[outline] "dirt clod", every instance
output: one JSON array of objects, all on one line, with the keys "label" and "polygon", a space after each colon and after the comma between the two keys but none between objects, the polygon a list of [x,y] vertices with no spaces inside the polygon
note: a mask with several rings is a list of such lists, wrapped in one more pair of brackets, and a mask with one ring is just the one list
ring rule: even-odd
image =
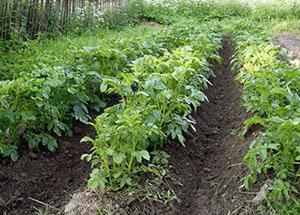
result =
[{"label": "dirt clod", "polygon": [[79,215],[77,214],[86,215],[97,215],[98,211],[98,210],[100,207],[97,201],[98,199],[94,197],[93,198],[93,194],[89,192],[82,192],[80,193],[74,194],[70,202],[65,206],[64,213],[70,215]]},{"label": "dirt clod", "polygon": [[262,203],[262,202],[266,197],[268,193],[268,185],[266,184],[264,184],[256,195],[253,199],[252,202],[257,205]]},{"label": "dirt clod", "polygon": [[34,153],[33,152],[29,152],[29,154],[28,154],[30,158],[35,159],[37,158],[37,155]]}]

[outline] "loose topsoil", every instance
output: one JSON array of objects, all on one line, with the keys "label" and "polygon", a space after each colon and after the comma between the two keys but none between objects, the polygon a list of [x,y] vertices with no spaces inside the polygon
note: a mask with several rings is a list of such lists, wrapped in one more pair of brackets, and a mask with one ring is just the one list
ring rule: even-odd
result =
[{"label": "loose topsoil", "polygon": [[[20,153],[21,157],[15,162],[5,159],[0,159],[0,214],[9,213],[7,214],[22,215],[33,214],[37,210],[33,208],[46,208],[42,203],[57,207],[61,207],[75,190],[86,185],[86,180],[90,171],[90,167],[88,163],[81,161],[80,156],[88,151],[90,147],[88,144],[79,143],[82,136],[91,133],[91,129],[77,122],[74,129],[74,137],[70,138],[59,138],[58,141],[59,146],[58,150],[53,153],[46,150],[46,149],[36,153],[30,152],[27,147],[20,148]],[[43,202],[38,204],[36,200]]]}]

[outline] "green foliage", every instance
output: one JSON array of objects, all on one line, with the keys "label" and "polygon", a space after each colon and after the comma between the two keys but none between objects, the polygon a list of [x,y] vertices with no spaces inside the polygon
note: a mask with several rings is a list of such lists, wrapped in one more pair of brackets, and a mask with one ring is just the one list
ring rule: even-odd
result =
[{"label": "green foliage", "polygon": [[[68,135],[72,135],[72,124],[74,119],[79,121],[86,122],[91,119],[89,112],[93,110],[98,112],[106,106],[105,99],[100,91],[99,85],[103,82],[101,75],[105,71],[85,70],[83,65],[80,64],[81,60],[77,56],[85,57],[88,52],[93,53],[93,49],[85,47],[81,51],[69,53],[68,56],[63,56],[69,61],[63,66],[54,66],[43,64],[40,70],[37,65],[34,70],[21,72],[18,78],[0,82],[0,154],[6,156],[11,156],[12,160],[17,160],[17,145],[21,142],[25,140],[31,149],[36,150],[40,146],[44,146],[53,151],[57,146],[55,136]],[[141,27],[140,31],[133,33],[130,28],[126,33],[120,33],[114,36],[126,34],[128,38],[117,42],[112,42],[100,49],[102,53],[108,50],[117,50],[117,47],[126,47],[129,43],[130,37],[134,35],[149,33],[149,29]],[[116,65],[119,59],[113,57],[106,60],[112,65]],[[115,67],[103,67],[104,70],[112,75],[115,71]],[[129,62],[125,61],[123,65],[118,67],[121,72]],[[28,65],[27,62],[23,65],[9,64],[19,66],[19,69]],[[77,66],[72,66],[74,59],[77,63]],[[45,52],[53,51],[53,48]],[[41,54],[38,50],[36,54]],[[32,61],[37,61],[33,57]],[[37,45],[40,49],[45,46],[40,47]],[[102,40],[99,41],[102,45]],[[55,49],[60,47],[55,46]],[[110,39],[113,41],[114,37]],[[56,62],[62,62],[61,60]]]},{"label": "green foliage", "polygon": [[[158,47],[150,49],[152,54],[146,54],[132,61],[125,73],[106,74],[100,87],[103,93],[113,93],[121,96],[121,103],[106,109],[104,113],[97,117],[94,125],[97,135],[94,139],[87,137],[82,140],[92,142],[93,146],[92,153],[84,155],[82,158],[92,162],[94,168],[88,186],[92,188],[108,188],[113,190],[132,185],[136,174],[140,172],[151,171],[144,161],[151,161],[151,155],[147,149],[155,148],[164,141],[167,136],[178,140],[184,145],[184,134],[194,122],[189,116],[193,108],[198,107],[206,98],[201,89],[207,86],[207,78],[212,72],[209,68],[209,62],[219,60],[219,56],[215,53],[220,47],[220,34],[216,34],[212,31],[205,33],[202,29],[191,26],[178,28],[177,26],[162,32],[154,37],[154,43]],[[158,157],[154,153],[152,158],[157,162]],[[165,47],[162,54],[161,47]],[[161,162],[166,162],[164,158]]]},{"label": "green foliage", "polygon": [[123,28],[127,26],[132,26],[137,24],[140,22],[143,12],[143,6],[142,1],[138,0],[136,1],[131,1],[127,3],[127,5],[121,7],[114,10],[110,10],[106,11],[103,15],[103,20],[101,26],[103,26],[110,29]]},{"label": "green foliage", "polygon": [[[137,0],[131,2],[125,7],[99,14],[99,19],[90,19],[91,8],[83,8],[82,13],[76,14],[63,32],[73,33],[53,39],[48,39],[51,34],[56,35],[61,30],[52,24],[47,33],[37,35],[37,40],[29,42],[24,28],[10,29],[9,41],[0,41],[0,155],[10,156],[13,161],[18,158],[17,147],[20,142],[26,141],[31,149],[37,150],[41,145],[52,151],[58,146],[54,137],[64,135],[72,135],[72,121],[77,120],[87,123],[91,118],[89,113],[92,109],[98,112],[106,106],[105,97],[117,93],[121,98],[120,103],[108,108],[92,122],[97,134],[95,138],[85,137],[82,142],[90,141],[93,146],[91,153],[81,156],[92,163],[93,169],[88,185],[91,188],[96,188],[116,190],[136,183],[139,173],[148,172],[157,173],[156,165],[166,165],[169,155],[156,149],[169,138],[175,139],[184,145],[185,135],[194,122],[190,115],[191,111],[199,106],[206,98],[202,91],[208,84],[208,77],[213,73],[210,69],[211,62],[220,60],[216,52],[220,47],[221,30],[233,34],[236,42],[236,52],[233,62],[237,73],[236,80],[245,86],[242,98],[244,107],[255,115],[244,122],[247,128],[258,123],[265,128],[252,143],[245,159],[250,171],[244,186],[248,188],[256,181],[259,174],[272,172],[270,191],[267,197],[269,208],[260,207],[263,213],[268,213],[270,208],[274,208],[277,214],[296,214],[300,209],[299,195],[300,133],[300,89],[299,70],[278,59],[279,54],[285,56],[279,47],[273,45],[272,40],[261,33],[263,31],[297,28],[300,11],[298,4],[279,5],[259,5],[255,7],[235,1],[193,1],[167,0],[155,1]],[[150,36],[154,30],[146,27],[124,28],[138,24],[142,20],[150,20],[163,24],[171,25]],[[49,17],[53,21],[60,15],[55,13]],[[123,33],[104,29],[124,29]],[[280,21],[280,25],[274,25]]]},{"label": "green foliage", "polygon": [[256,114],[258,114],[244,122],[247,127],[256,124],[264,125],[264,131],[252,142],[249,150],[245,157],[245,161],[251,171],[245,182],[245,187],[248,188],[257,181],[257,175],[271,171],[275,174],[271,183],[270,192],[267,198],[279,214],[295,214],[299,209],[299,169],[300,149],[299,145],[300,139],[300,111],[299,107],[300,101],[300,73],[299,69],[289,67],[286,62],[278,60],[279,54],[283,54],[278,47],[274,46],[269,38],[262,35],[249,33],[240,31],[235,38],[236,44],[235,67],[239,69],[236,78],[244,87],[244,91],[242,96],[243,104],[247,110]]},{"label": "green foliage", "polygon": [[217,2],[219,1],[194,1],[190,0],[188,1],[164,0],[159,1],[144,1],[143,14],[143,18],[154,21],[159,23],[166,24],[174,23],[180,17],[184,17],[190,19],[196,18],[202,22],[209,20],[216,19],[220,20],[233,17],[246,17],[252,15],[252,9],[249,5],[235,1]]},{"label": "green foliage", "polygon": [[300,17],[300,8],[299,1],[297,4],[296,0],[294,3],[290,4],[285,4],[284,6],[281,4],[275,4],[263,5],[257,8],[253,16],[254,16],[255,19],[260,20],[276,19],[281,20],[288,19],[286,20],[293,19],[299,19]]},{"label": "green foliage", "polygon": [[[55,36],[59,33],[68,33],[72,32],[81,33],[89,29],[101,28],[110,24],[114,24],[109,27],[128,25],[130,23],[136,22],[139,14],[135,9],[135,1],[129,1],[117,0],[111,1],[101,0],[97,1],[81,0],[74,0],[66,2],[60,1],[52,1],[36,0],[32,2],[25,0],[2,0],[0,6],[0,18],[1,22],[0,33],[0,39],[11,40],[15,40],[15,33],[19,34],[21,38],[25,37],[34,38],[40,37],[40,35],[48,36]],[[106,22],[108,17],[113,18],[113,23],[109,22]],[[129,11],[131,15],[126,15]]]},{"label": "green foliage", "polygon": [[222,1],[212,0],[189,0],[185,1],[179,0],[143,0],[143,18],[165,24],[175,23],[179,17],[184,17],[190,19],[195,19],[196,18],[202,22],[217,19],[215,20],[234,19],[236,18],[241,19],[245,19],[250,18],[256,21],[277,20],[287,20],[299,18],[300,11],[299,3],[295,2],[288,3],[282,2],[273,2],[257,4],[255,6],[255,2],[249,1],[227,0]]},{"label": "green foliage", "polygon": [[283,34],[286,32],[292,32],[293,34],[294,35],[299,37],[300,35],[299,28],[300,30],[300,24],[299,19],[293,19],[289,20],[272,20],[268,23],[266,31],[268,34],[277,36],[278,35]]},{"label": "green foliage", "polygon": [[87,32],[80,35],[72,34],[64,36],[62,35],[54,39],[39,39],[28,41],[19,42],[9,41],[9,50],[4,45],[8,43],[3,43],[3,49],[0,55],[0,80],[11,80],[30,73],[34,70],[64,65],[68,64],[72,65],[73,53],[85,47],[92,47],[99,43],[103,49],[111,47],[116,43],[112,42],[122,37],[124,41],[129,40],[132,38],[141,37],[146,37],[154,31],[153,29],[143,26],[138,26],[134,28],[128,27],[122,30],[124,31],[106,30],[104,29]]},{"label": "green foliage", "polygon": [[[102,81],[93,73],[83,73],[80,71],[74,71],[64,68],[56,68],[55,69],[41,70],[34,71],[30,75],[10,81],[4,81],[0,82],[0,109],[1,113],[0,117],[1,127],[0,131],[2,144],[12,144],[16,145],[21,141],[21,137],[26,139],[30,148],[35,149],[41,144],[48,147],[52,152],[57,146],[55,139],[44,132],[53,132],[60,137],[64,133],[71,135],[71,122],[73,118],[77,119],[84,122],[90,119],[88,108],[90,104],[101,107],[103,102],[97,95],[97,91],[93,88],[95,80]],[[3,155],[9,152],[3,150]],[[16,154],[10,150],[11,154]]]}]

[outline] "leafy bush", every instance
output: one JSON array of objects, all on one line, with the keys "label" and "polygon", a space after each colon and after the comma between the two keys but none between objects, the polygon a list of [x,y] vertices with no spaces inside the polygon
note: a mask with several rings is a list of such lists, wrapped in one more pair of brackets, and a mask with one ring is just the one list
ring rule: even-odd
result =
[{"label": "leafy bush", "polygon": [[243,104],[248,111],[255,113],[255,116],[245,121],[247,127],[258,123],[264,127],[264,131],[251,143],[250,148],[245,157],[245,161],[251,171],[245,181],[245,187],[249,188],[252,184],[256,182],[258,174],[272,172],[272,180],[269,193],[267,198],[279,214],[296,214],[300,207],[299,194],[299,180],[300,148],[299,144],[300,140],[300,73],[299,69],[292,68],[285,62],[278,60],[279,54],[283,54],[279,48],[273,45],[270,39],[262,35],[248,33],[246,32],[239,32],[240,36],[235,36],[236,45],[235,66],[239,69],[236,78],[244,87],[244,91],[242,96]]},{"label": "leafy bush", "polygon": [[[74,53],[74,60],[70,62],[70,66],[58,67],[51,68],[46,66],[42,69],[38,69],[29,73],[22,73],[19,78],[13,80],[0,82],[0,119],[1,123],[0,138],[0,153],[6,156],[10,156],[14,161],[17,157],[17,146],[21,141],[25,139],[31,149],[37,149],[39,145],[45,145],[52,151],[58,146],[54,138],[54,134],[59,136],[63,133],[71,135],[72,120],[75,119],[85,122],[90,121],[89,110],[100,111],[105,105],[101,91],[100,86],[105,75],[109,75],[114,76],[120,73],[126,72],[130,69],[130,65],[133,60],[148,54],[153,54],[153,56],[160,56],[169,50],[189,42],[193,38],[191,33],[185,33],[186,27],[179,28],[175,26],[168,30],[164,30],[150,37],[144,41],[140,40],[133,41],[124,39],[115,41],[112,40],[109,46],[96,47],[87,47]],[[189,40],[186,35],[190,35]],[[173,32],[177,33],[176,37]]]},{"label": "leafy bush", "polygon": [[[234,1],[225,2],[191,0],[187,1],[171,0],[150,1],[136,0],[122,9],[98,14],[100,18],[90,22],[84,17],[74,17],[67,31],[81,34],[88,28],[121,28],[125,26],[138,24],[142,18],[164,24],[172,24],[151,37],[120,39],[113,38],[105,41],[108,45],[79,48],[71,44],[74,54],[68,50],[60,54],[60,50],[44,52],[33,48],[20,32],[11,35],[13,40],[0,43],[0,51],[12,57],[1,56],[1,77],[0,86],[0,155],[10,156],[13,160],[17,159],[17,145],[25,140],[31,149],[37,149],[41,144],[52,151],[57,147],[55,135],[70,134],[74,118],[85,123],[91,119],[89,113],[92,109],[98,111],[105,106],[105,97],[113,93],[121,96],[121,102],[105,110],[92,124],[98,135],[94,138],[86,137],[81,141],[90,141],[93,145],[92,152],[82,157],[91,162],[94,168],[88,184],[90,188],[106,188],[114,190],[135,183],[137,174],[141,172],[152,172],[156,161],[162,160],[166,161],[165,156],[158,159],[155,149],[168,138],[177,139],[184,145],[184,135],[195,121],[189,116],[193,108],[197,108],[206,98],[202,91],[209,83],[207,79],[213,73],[209,68],[211,61],[220,60],[216,52],[220,46],[221,34],[214,32],[226,31],[235,35],[236,49],[234,64],[237,71],[236,80],[245,86],[242,98],[244,107],[255,116],[245,121],[246,128],[259,123],[264,129],[251,144],[245,159],[250,171],[245,181],[245,187],[249,188],[261,173],[271,173],[270,191],[267,197],[268,203],[280,214],[296,214],[300,209],[299,195],[300,133],[300,89],[299,70],[278,59],[278,55],[285,55],[280,49],[273,45],[271,40],[259,32],[265,29],[261,21],[268,19],[284,19],[299,18],[299,5],[258,5],[254,7]],[[195,27],[195,22],[179,21],[196,19],[203,23],[201,27]],[[68,61],[64,66],[56,67],[66,60],[65,53],[67,53]],[[49,29],[55,33],[59,29]],[[23,48],[14,51],[16,47]]]},{"label": "leafy bush", "polygon": [[[171,34],[178,39],[173,42],[180,47],[167,50],[160,56],[148,54],[133,61],[127,73],[119,73],[115,76],[104,77],[101,86],[102,93],[115,93],[121,96],[121,103],[106,109],[104,113],[97,117],[96,122],[92,124],[95,128],[97,135],[94,139],[86,137],[81,141],[90,141],[93,145],[92,153],[82,157],[92,162],[94,168],[88,186],[92,188],[102,188],[118,189],[134,183],[134,177],[138,172],[151,171],[151,166],[143,165],[143,160],[150,161],[151,157],[148,148],[155,148],[168,137],[179,140],[184,145],[184,134],[195,121],[190,117],[192,108],[197,108],[206,98],[201,90],[208,85],[207,77],[213,72],[209,69],[209,61],[220,60],[216,52],[220,47],[220,34],[208,33],[202,33],[201,28],[184,27],[180,29],[172,28]],[[172,47],[172,41],[167,41],[168,47]]]},{"label": "leafy bush", "polygon": [[129,1],[126,5],[116,9],[117,10],[110,10],[106,11],[103,15],[103,21],[102,26],[103,26],[110,29],[123,28],[121,27],[132,26],[137,24],[140,22],[143,12],[143,5],[141,0],[137,0],[133,1]]},{"label": "leafy bush", "polygon": [[254,16],[256,20],[279,19],[288,19],[286,20],[293,19],[299,19],[300,17],[300,7],[299,2],[296,2],[296,0],[293,4],[292,0],[290,4],[288,3],[284,4],[284,6],[281,4],[275,4],[277,3],[266,5],[262,5],[256,9]]},{"label": "leafy bush", "polygon": [[[17,160],[17,145],[21,142],[25,140],[31,149],[37,149],[41,144],[49,148],[52,152],[57,146],[54,134],[60,136],[63,134],[72,135],[71,129],[74,119],[84,122],[88,122],[91,118],[89,114],[90,110],[100,111],[106,104],[99,87],[102,81],[101,73],[103,70],[96,72],[82,69],[85,68],[76,57],[85,54],[89,52],[93,53],[93,49],[89,48],[85,48],[79,54],[75,54],[75,59],[78,64],[75,66],[69,65],[52,67],[44,65],[42,69],[37,69],[30,72],[24,72],[19,74],[19,78],[0,82],[0,120],[1,124],[0,131],[0,154],[6,156],[11,156],[12,160]],[[126,39],[121,42],[115,42],[100,51],[105,52],[106,48],[109,50],[117,50],[117,47],[125,47],[128,43]],[[109,68],[109,65],[117,65],[118,59],[113,57],[108,59],[107,63],[112,63],[103,68],[107,73],[113,74],[115,67]],[[129,61],[126,61],[123,67],[119,66],[117,69],[121,72]],[[128,55],[132,54],[128,52]]]},{"label": "leafy bush", "polygon": [[0,120],[1,124],[0,135],[0,153],[6,155],[10,155],[13,160],[17,159],[15,150],[17,144],[21,141],[21,137],[25,138],[28,143],[30,148],[35,149],[41,144],[47,146],[49,150],[53,151],[57,146],[56,139],[51,135],[52,131],[59,136],[64,132],[71,135],[72,118],[82,121],[86,121],[90,119],[88,107],[104,107],[103,102],[93,87],[95,82],[100,81],[97,74],[90,72],[88,73],[76,72],[63,68],[57,68],[40,71],[39,70],[18,79],[10,81],[4,81],[0,82]]},{"label": "leafy bush", "polygon": [[249,1],[227,0],[223,1],[211,0],[189,0],[185,1],[179,0],[144,0],[143,12],[143,16],[147,19],[166,24],[174,23],[178,17],[195,18],[203,22],[204,21],[215,19],[219,20],[237,18],[246,18],[250,17],[255,20],[264,21],[270,19],[287,19],[285,20],[299,18],[299,3],[291,1],[287,2],[280,1],[280,2],[273,1],[265,2],[258,2],[250,0]]},{"label": "leafy bush", "polygon": [[41,70],[44,68],[66,65],[72,65],[73,54],[78,50],[80,50],[84,47],[93,47],[101,44],[101,49],[108,49],[109,47],[113,48],[113,47],[117,48],[117,44],[113,41],[121,39],[124,41],[131,40],[134,38],[149,37],[155,30],[145,26],[138,26],[134,27],[128,27],[120,31],[104,29],[100,29],[93,31],[88,31],[80,35],[74,34],[61,35],[55,38],[38,38],[34,40],[27,40],[22,43],[10,41],[3,44],[3,46],[9,43],[9,50],[4,47],[0,55],[0,80],[12,80],[30,73],[35,70]]}]

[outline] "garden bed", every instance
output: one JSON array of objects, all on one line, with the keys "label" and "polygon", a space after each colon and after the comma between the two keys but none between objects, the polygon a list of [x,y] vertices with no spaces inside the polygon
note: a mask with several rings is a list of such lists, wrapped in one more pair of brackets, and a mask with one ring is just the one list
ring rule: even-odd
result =
[{"label": "garden bed", "polygon": [[[212,211],[216,214],[238,209],[244,209],[248,207],[246,200],[254,195],[246,196],[241,193],[239,188],[246,173],[246,169],[242,164],[242,158],[247,150],[250,137],[243,141],[231,134],[233,130],[241,128],[243,120],[250,116],[240,105],[241,88],[234,83],[234,76],[231,70],[230,62],[233,51],[231,40],[225,39],[224,46],[220,52],[223,62],[214,66],[215,76],[211,81],[213,86],[209,87],[205,93],[208,97],[209,102],[205,102],[193,115],[197,122],[197,132],[193,132],[186,137],[187,141],[185,148],[178,143],[173,141],[166,146],[167,153],[171,155],[170,162],[170,172],[183,186],[173,183],[170,184],[180,202],[173,201],[168,204],[153,202],[151,204],[135,201],[125,207],[129,210],[138,210],[146,213],[195,214],[206,214]],[[2,160],[1,169],[1,197],[7,204],[7,209],[10,214],[23,213],[32,211],[32,205],[38,208],[47,206],[58,208],[64,204],[74,192],[83,187],[86,183],[90,169],[88,164],[80,160],[80,156],[88,151],[90,146],[86,144],[80,144],[80,137],[91,133],[91,129],[78,123],[75,127],[75,136],[70,139],[61,137],[58,141],[60,146],[56,154],[45,151],[35,154],[24,147],[21,151],[22,156],[15,163],[7,160]]]}]

